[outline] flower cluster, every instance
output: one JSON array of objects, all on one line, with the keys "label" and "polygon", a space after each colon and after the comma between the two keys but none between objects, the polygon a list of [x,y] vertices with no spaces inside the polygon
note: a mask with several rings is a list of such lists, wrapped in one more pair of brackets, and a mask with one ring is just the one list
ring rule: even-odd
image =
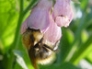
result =
[{"label": "flower cluster", "polygon": [[73,18],[73,13],[70,3],[71,0],[55,0],[55,3],[54,1],[53,3],[54,0],[39,0],[38,4],[33,8],[30,15],[29,16],[22,25],[21,30],[21,34],[23,34],[27,29],[28,28],[34,29],[37,30],[41,30],[39,31],[43,34],[43,38],[44,42],[48,42],[47,43],[49,42],[53,44],[54,45],[59,39],[60,41],[60,39],[62,35],[61,31],[61,27],[65,27],[69,26],[69,25]]}]

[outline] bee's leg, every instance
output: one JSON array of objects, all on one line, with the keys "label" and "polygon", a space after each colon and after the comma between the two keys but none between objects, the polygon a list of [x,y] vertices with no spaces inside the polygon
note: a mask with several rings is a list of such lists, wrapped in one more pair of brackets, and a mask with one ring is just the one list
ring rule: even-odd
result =
[{"label": "bee's leg", "polygon": [[60,40],[58,40],[55,44],[53,50],[56,51],[58,50],[58,45],[59,47]]},{"label": "bee's leg", "polygon": [[38,69],[38,68],[35,55],[34,56],[34,51],[33,47],[29,49],[28,53],[31,61],[34,68],[34,69]]}]

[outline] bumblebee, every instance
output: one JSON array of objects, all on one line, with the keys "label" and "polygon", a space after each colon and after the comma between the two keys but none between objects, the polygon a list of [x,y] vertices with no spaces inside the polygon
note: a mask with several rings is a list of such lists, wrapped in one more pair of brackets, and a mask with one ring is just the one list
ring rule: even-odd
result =
[{"label": "bumblebee", "polygon": [[27,48],[29,56],[35,69],[39,68],[37,67],[37,63],[42,64],[47,64],[53,62],[54,58],[55,60],[55,55],[56,51],[58,48],[59,41],[55,43],[57,44],[53,45],[49,42],[46,42],[46,44],[43,40],[43,36],[44,37],[42,33],[38,30],[36,30],[28,28],[23,34],[22,36],[22,40],[25,47]]}]

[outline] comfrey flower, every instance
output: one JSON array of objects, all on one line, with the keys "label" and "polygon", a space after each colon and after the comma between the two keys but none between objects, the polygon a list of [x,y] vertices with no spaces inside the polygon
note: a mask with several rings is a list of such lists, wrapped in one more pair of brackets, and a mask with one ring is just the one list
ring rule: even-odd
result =
[{"label": "comfrey flower", "polygon": [[[50,11],[52,7],[53,2],[50,0],[39,0],[39,2],[35,8],[34,7],[31,13],[27,19],[26,21],[27,27],[34,29],[37,29],[41,31],[41,32],[45,32],[49,25],[50,21],[49,17],[50,13]],[[23,33],[23,31],[20,32]],[[25,25],[25,22],[24,23]],[[23,28],[23,27],[22,26],[22,28]]]},{"label": "comfrey flower", "polygon": [[58,26],[63,27],[64,26],[65,27],[69,26],[69,25],[73,18],[73,13],[70,3],[71,0],[56,0],[56,2],[53,9],[53,15],[54,19]]},{"label": "comfrey flower", "polygon": [[46,64],[52,61],[54,60],[52,59],[56,58],[51,56],[55,56],[55,52],[58,48],[58,44],[62,36],[61,27],[65,26],[64,27],[70,26],[69,25],[73,18],[73,13],[72,9],[70,5],[70,0],[56,0],[55,4],[53,1],[54,0],[39,0],[38,4],[32,9],[31,13],[28,17],[24,22],[21,27],[21,33],[23,36],[23,43],[26,47],[28,50],[29,55],[35,68],[36,68],[36,64],[37,62],[42,64]]}]

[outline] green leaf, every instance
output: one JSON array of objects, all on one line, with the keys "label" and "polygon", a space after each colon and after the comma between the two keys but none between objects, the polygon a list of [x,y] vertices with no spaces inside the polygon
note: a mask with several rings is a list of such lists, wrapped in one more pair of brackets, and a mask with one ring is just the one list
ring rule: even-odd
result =
[{"label": "green leaf", "polygon": [[[4,49],[4,51],[3,49],[4,53],[8,51],[6,50],[8,50],[10,45],[13,41],[15,32],[16,25],[18,18],[18,12],[16,10],[16,5],[15,0],[11,1],[13,0],[0,0],[0,39],[3,45]],[[11,28],[12,28],[12,29],[11,30]]]},{"label": "green leaf", "polygon": [[16,50],[14,52],[15,57],[16,55],[16,60],[19,65],[24,69],[28,69],[28,68],[25,63],[24,59],[21,57],[23,57],[20,51]]}]

